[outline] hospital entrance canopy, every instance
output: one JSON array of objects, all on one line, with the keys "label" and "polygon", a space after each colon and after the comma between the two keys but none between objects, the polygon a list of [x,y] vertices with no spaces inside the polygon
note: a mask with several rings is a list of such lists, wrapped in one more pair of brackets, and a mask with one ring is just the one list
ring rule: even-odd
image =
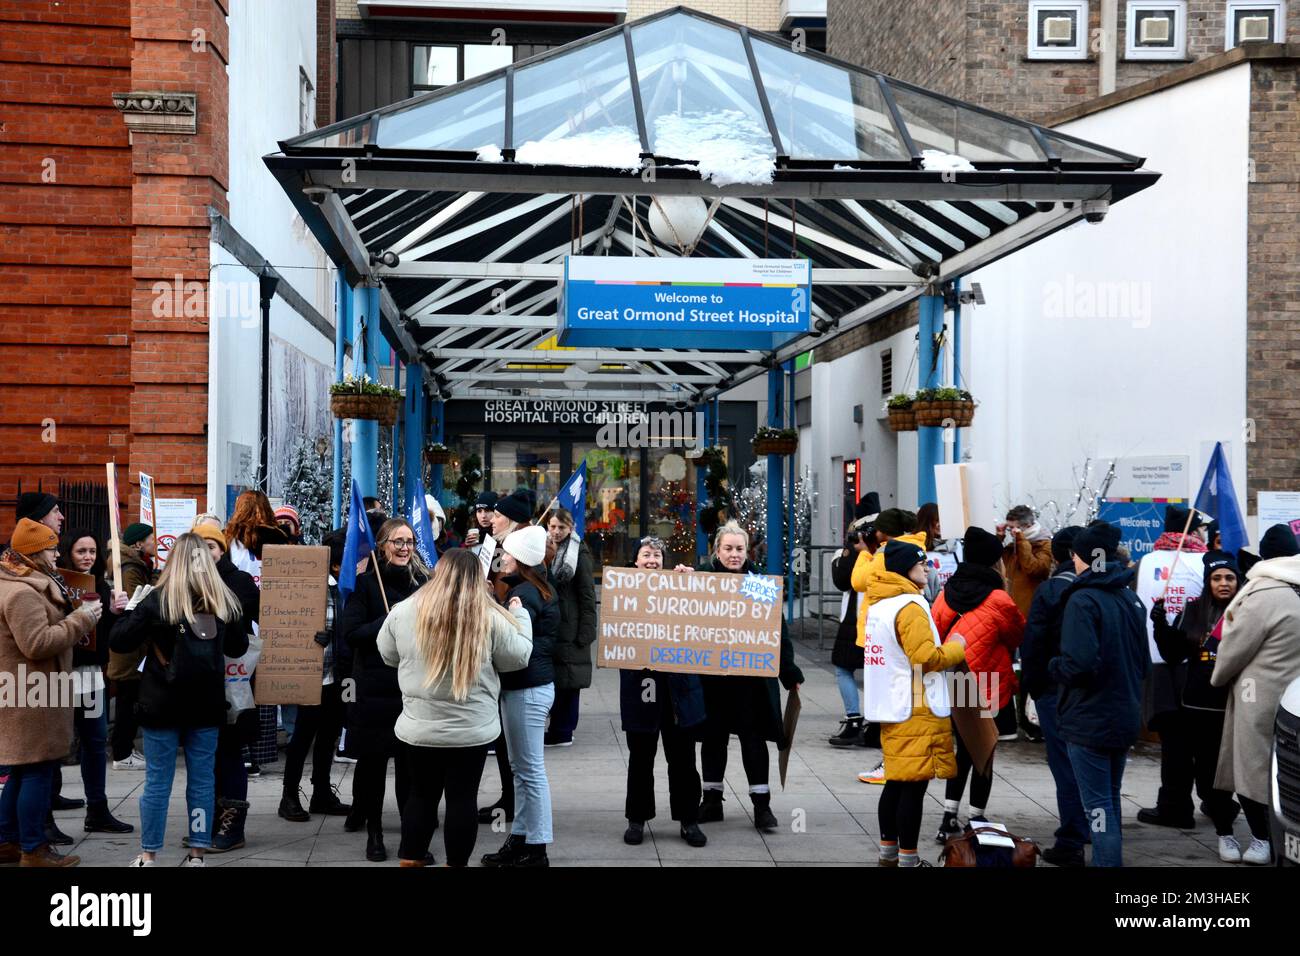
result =
[{"label": "hospital entrance canopy", "polygon": [[[440,398],[566,395],[696,403],[714,397],[743,380],[1083,218],[1099,219],[1108,206],[1156,182],[1143,159],[949,98],[824,55],[792,49],[791,41],[679,7],[589,37],[484,75],[285,141],[265,161],[350,284],[380,284],[383,333],[405,361],[424,365]],[[772,351],[697,350],[666,340],[662,348],[538,350],[556,335],[557,301],[566,255],[685,256],[719,258],[806,258],[812,266],[814,329]]]}]

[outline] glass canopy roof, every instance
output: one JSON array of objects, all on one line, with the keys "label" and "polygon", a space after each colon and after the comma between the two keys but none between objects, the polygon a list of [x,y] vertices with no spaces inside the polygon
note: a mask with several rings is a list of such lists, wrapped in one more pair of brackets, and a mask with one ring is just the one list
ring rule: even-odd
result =
[{"label": "glass canopy roof", "polygon": [[924,166],[927,151],[962,158],[977,168],[1072,165],[1130,167],[1141,163],[1133,156],[1069,138],[1018,119],[984,110],[819,54],[793,51],[788,43],[680,7],[668,13],[630,23],[457,85],[286,141],[285,150],[349,147],[370,149],[474,152],[480,159],[528,161],[529,151],[548,162],[579,166],[624,166],[629,150],[697,165],[706,179],[710,168],[725,169],[742,181],[769,181],[778,157],[812,162]]}]

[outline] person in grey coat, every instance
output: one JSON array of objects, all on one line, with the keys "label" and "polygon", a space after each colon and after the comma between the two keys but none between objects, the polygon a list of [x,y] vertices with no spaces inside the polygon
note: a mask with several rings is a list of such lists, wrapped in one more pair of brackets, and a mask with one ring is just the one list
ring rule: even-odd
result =
[{"label": "person in grey coat", "polygon": [[547,525],[548,535],[556,553],[549,567],[549,575],[556,588],[560,606],[560,623],[553,654],[555,674],[555,700],[550,712],[550,721],[544,740],[545,746],[571,746],[578,721],[580,690],[590,687],[592,679],[592,648],[597,636],[597,613],[592,559],[586,544],[576,535],[573,515],[565,509],[558,508],[552,512]]}]

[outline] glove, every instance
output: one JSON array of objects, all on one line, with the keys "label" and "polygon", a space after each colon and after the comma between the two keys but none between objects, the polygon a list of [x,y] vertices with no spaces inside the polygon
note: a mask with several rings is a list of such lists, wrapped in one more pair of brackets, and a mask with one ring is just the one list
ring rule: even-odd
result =
[{"label": "glove", "polygon": [[1149,616],[1153,623],[1159,623],[1163,621],[1167,621],[1167,617],[1164,599],[1156,599],[1153,604]]},{"label": "glove", "polygon": [[326,631],[322,630],[315,633],[313,637],[315,643],[323,648],[328,646],[330,642],[330,634]]},{"label": "glove", "polygon": [[139,604],[154,588],[152,585],[142,585],[137,587],[127,604],[124,610],[129,611],[134,610]]}]

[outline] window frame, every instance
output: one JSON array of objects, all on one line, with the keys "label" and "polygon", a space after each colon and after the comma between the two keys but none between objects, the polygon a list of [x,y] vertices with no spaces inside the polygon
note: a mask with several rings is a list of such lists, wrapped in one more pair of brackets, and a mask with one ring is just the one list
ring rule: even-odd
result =
[{"label": "window frame", "polygon": [[[1125,60],[1180,61],[1187,59],[1187,0],[1128,0],[1125,33],[1126,39]],[[1166,48],[1144,47],[1138,45],[1138,14],[1147,11],[1157,11],[1173,9],[1175,13],[1173,27],[1175,35],[1173,47]]]},{"label": "window frame", "polygon": [[[1272,38],[1264,43],[1285,43],[1287,30],[1287,0],[1228,0],[1225,21],[1225,52],[1243,44],[1236,41],[1235,33],[1236,25],[1236,13],[1243,10],[1258,9],[1271,9],[1274,14],[1274,29]],[[1261,41],[1248,41],[1254,43]]]},{"label": "window frame", "polygon": [[[1027,58],[1031,60],[1054,60],[1085,61],[1090,59],[1090,0],[1029,0],[1029,13],[1027,25]],[[1070,47],[1056,46],[1038,46],[1039,13],[1044,10],[1066,10],[1073,9],[1077,16],[1076,44]]]},{"label": "window frame", "polygon": [[[436,91],[460,82],[464,71],[463,58],[463,45],[458,43],[412,42],[409,47],[410,51],[408,66],[408,74],[411,81],[412,95]],[[414,65],[416,51],[422,48],[435,48],[452,50],[455,55],[455,77],[448,83],[440,85],[433,85],[425,83],[417,83]]]}]

